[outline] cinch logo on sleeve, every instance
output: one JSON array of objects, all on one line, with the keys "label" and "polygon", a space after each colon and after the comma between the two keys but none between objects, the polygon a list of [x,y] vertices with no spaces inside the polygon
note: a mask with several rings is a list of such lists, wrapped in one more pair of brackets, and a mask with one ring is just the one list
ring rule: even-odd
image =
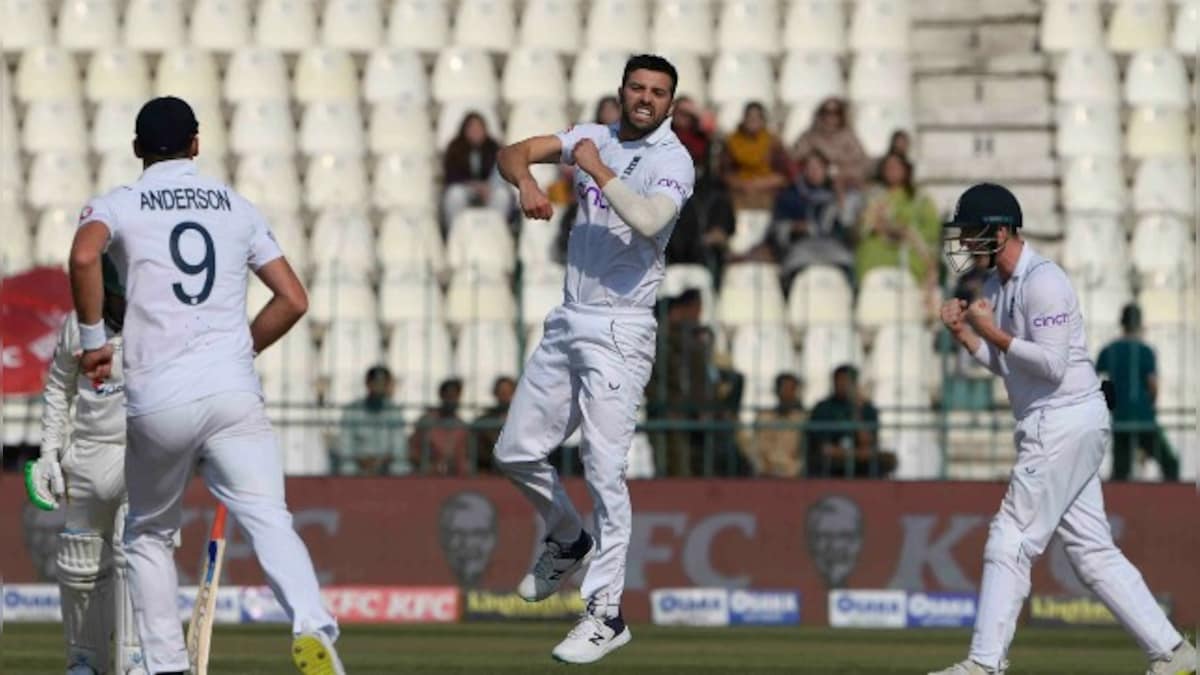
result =
[{"label": "cinch logo on sleeve", "polygon": [[592,206],[606,211],[609,207],[600,189],[594,185],[585,186],[584,184],[577,185],[577,191],[580,201],[585,204],[590,202]]},{"label": "cinch logo on sleeve", "polygon": [[1043,316],[1035,317],[1032,321],[1032,327],[1037,328],[1060,326],[1066,324],[1069,319],[1069,313],[1065,312],[1055,315]]},{"label": "cinch logo on sleeve", "polygon": [[669,178],[660,178],[656,183],[657,186],[663,186],[672,188],[681,195],[686,196],[686,190],[680,183],[673,179]]}]

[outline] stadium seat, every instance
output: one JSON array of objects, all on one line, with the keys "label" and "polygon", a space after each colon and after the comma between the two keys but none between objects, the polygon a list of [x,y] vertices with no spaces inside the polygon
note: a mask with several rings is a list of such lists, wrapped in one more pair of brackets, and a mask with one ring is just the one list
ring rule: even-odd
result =
[{"label": "stadium seat", "polygon": [[139,178],[143,170],[142,161],[126,149],[115,151],[102,156],[97,173],[94,193],[103,194],[117,187],[130,184]]},{"label": "stadium seat", "polygon": [[535,270],[557,265],[555,249],[560,232],[560,225],[564,209],[556,209],[548,220],[521,218],[519,228],[518,257],[523,267],[529,270]]},{"label": "stadium seat", "polygon": [[135,51],[124,48],[112,48],[95,52],[89,61],[86,75],[85,92],[88,99],[92,101],[121,100],[136,100],[144,102],[149,96],[150,90],[148,72],[142,55]]},{"label": "stadium seat", "polygon": [[703,265],[697,264],[670,264],[666,267],[663,280],[659,287],[658,298],[665,298],[676,297],[688,290],[698,290],[701,297],[701,321],[708,324],[716,313],[715,286],[711,271]]},{"label": "stadium seat", "polygon": [[380,155],[393,153],[410,154],[432,157],[435,145],[432,124],[428,116],[426,104],[420,102],[403,100],[378,103],[372,106],[368,127],[368,143],[371,153]]},{"label": "stadium seat", "polygon": [[297,209],[298,201],[286,205],[272,208],[269,204],[256,202],[279,246],[299,276],[303,279],[307,278],[310,270],[310,249],[303,223]]},{"label": "stadium seat", "polygon": [[[32,207],[39,209],[68,204],[75,210],[90,199],[93,185],[86,153],[86,147],[81,145],[76,151],[64,153],[60,152],[41,153],[34,155],[28,173],[26,200]],[[72,217],[78,212],[73,210]]]},{"label": "stadium seat", "polygon": [[627,52],[615,50],[586,49],[577,55],[571,73],[571,84],[570,91],[572,101],[582,104],[591,104],[603,96],[613,95],[620,85],[624,66],[628,56]]},{"label": "stadium seat", "polygon": [[[275,344],[255,358],[255,367],[260,376],[267,401],[273,404],[310,404],[315,402],[314,369],[315,353],[311,334],[307,322],[301,321],[294,326]],[[264,285],[255,278],[250,286],[265,289]],[[257,308],[247,306],[250,312],[255,312]]]},{"label": "stadium seat", "polygon": [[1146,340],[1154,349],[1157,361],[1158,385],[1158,397],[1155,402],[1159,411],[1168,411],[1182,408],[1193,413],[1197,402],[1195,386],[1192,377],[1197,367],[1196,338],[1196,329],[1191,326],[1164,326],[1146,329]]},{"label": "stadium seat", "polygon": [[[528,329],[534,326],[543,324],[549,313],[563,302],[563,296],[562,269],[542,268],[541,272],[544,276],[536,281],[528,280],[523,280],[520,291],[521,295],[520,312],[523,326]],[[557,275],[557,279],[552,278]]]},{"label": "stadium seat", "polygon": [[1107,39],[1107,45],[1110,50],[1117,53],[1128,53],[1146,49],[1166,48],[1169,34],[1169,15],[1167,5],[1163,0],[1118,0],[1109,21]]},{"label": "stadium seat", "polygon": [[368,368],[380,364],[383,359],[383,343],[378,325],[372,321],[334,321],[324,334],[318,354],[321,375],[331,380],[331,385],[326,394],[326,403],[344,404],[362,397],[363,378]]},{"label": "stadium seat", "polygon": [[513,46],[515,35],[515,14],[511,0],[465,0],[459,3],[454,22],[453,42],[456,46],[479,49],[495,52],[506,52]]},{"label": "stadium seat", "polygon": [[850,46],[857,52],[877,51],[905,52],[909,51],[910,21],[907,0],[859,0],[854,6],[850,22],[849,37]]},{"label": "stadium seat", "polygon": [[1124,270],[1128,268],[1128,254],[1124,231],[1117,219],[1117,213],[1072,213],[1068,215],[1064,230],[1064,238],[1061,262],[1063,268],[1073,278],[1089,286],[1100,284],[1107,277],[1114,275],[1114,270]]},{"label": "stadium seat", "polygon": [[934,335],[920,322],[907,321],[881,326],[872,341],[872,348],[866,366],[866,378],[873,382],[901,383],[904,390],[924,389],[929,375],[937,365],[932,347]]},{"label": "stadium seat", "polygon": [[1125,142],[1126,154],[1135,159],[1194,156],[1187,112],[1179,109],[1142,106],[1133,109],[1128,119]]},{"label": "stadium seat", "polygon": [[231,52],[252,42],[250,5],[248,0],[197,0],[192,11],[190,23],[190,44],[197,48],[221,52]]},{"label": "stadium seat", "polygon": [[319,101],[306,106],[302,114],[299,132],[299,145],[301,152],[307,155],[324,154],[332,154],[352,156],[362,156],[366,151],[366,141],[363,121],[355,100],[344,100],[342,101]]},{"label": "stadium seat", "polygon": [[699,3],[688,0],[661,0],[655,4],[651,34],[651,41],[657,51],[692,52],[707,55],[713,53],[715,43],[714,28],[715,22],[709,3]]},{"label": "stadium seat", "polygon": [[847,21],[843,3],[839,0],[792,0],[784,22],[782,47],[789,51],[814,51],[841,54],[848,50]]},{"label": "stadium seat", "polygon": [[194,100],[219,100],[221,96],[221,83],[216,62],[209,52],[192,48],[184,48],[165,51],[158,62],[155,72],[155,95],[174,95],[190,102]]},{"label": "stadium seat", "polygon": [[446,3],[427,0],[395,0],[389,18],[388,44],[392,46],[418,50],[424,52],[436,52],[448,43],[449,31],[449,17]]},{"label": "stadium seat", "polygon": [[911,68],[907,55],[893,52],[859,52],[853,62],[848,80],[848,90],[851,98],[855,103],[866,102],[909,102],[911,98]]},{"label": "stadium seat", "polygon": [[309,291],[310,306],[308,314],[310,320],[322,324],[333,322],[352,321],[377,322],[379,317],[375,293],[369,284],[359,281],[325,277],[318,272]]},{"label": "stadium seat", "polygon": [[802,344],[801,359],[801,371],[805,379],[803,394],[803,400],[806,407],[810,409],[818,402],[830,394],[833,369],[844,364],[860,365],[864,362],[863,350],[860,338],[851,325],[811,325],[807,330]]},{"label": "stadium seat", "polygon": [[1166,215],[1150,215],[1139,218],[1135,226],[1131,243],[1133,267],[1145,286],[1167,286],[1182,287],[1190,281],[1195,265],[1195,243],[1192,227],[1184,220],[1178,217]]},{"label": "stadium seat", "polygon": [[304,188],[307,206],[312,209],[322,209],[334,207],[361,207],[366,204],[369,196],[368,180],[365,165],[360,158],[331,155],[319,155],[310,158],[305,174]]},{"label": "stadium seat", "polygon": [[6,52],[14,52],[43,45],[53,44],[54,40],[51,31],[51,19],[52,11],[50,5],[42,0],[8,0],[0,11],[0,21],[6,27],[2,48]]},{"label": "stadium seat", "polygon": [[780,100],[789,105],[821,99],[832,96],[846,96],[846,87],[841,67],[835,54],[812,51],[790,51],[784,59],[779,79],[779,90]]},{"label": "stadium seat", "polygon": [[371,201],[376,206],[382,209],[401,208],[424,210],[433,210],[436,205],[434,191],[435,185],[433,169],[427,155],[416,153],[381,155],[375,163]]},{"label": "stadium seat", "polygon": [[728,0],[722,4],[717,30],[717,45],[720,51],[756,51],[771,54],[778,53],[780,46],[779,32],[780,19],[776,0]]},{"label": "stadium seat", "polygon": [[550,49],[561,53],[574,52],[578,49],[581,42],[580,28],[582,24],[578,0],[528,0],[524,5],[519,27],[519,42],[524,47]]},{"label": "stadium seat", "polygon": [[897,130],[903,130],[915,135],[916,125],[912,109],[907,99],[895,101],[872,101],[858,102],[851,110],[853,125],[868,156],[881,157],[889,150],[892,134]]},{"label": "stadium seat", "polygon": [[726,52],[718,55],[713,64],[710,79],[710,100],[719,103],[743,103],[747,101],[758,101],[769,107],[776,101],[775,80],[772,74],[770,62],[765,54],[749,52],[731,53]]},{"label": "stadium seat", "polygon": [[786,149],[794,146],[800,135],[812,125],[814,117],[823,99],[813,99],[806,101],[800,101],[792,104],[788,107],[781,134],[781,139]]},{"label": "stadium seat", "polygon": [[1083,48],[1092,49],[1103,46],[1103,35],[1100,3],[1087,0],[1047,0],[1042,15],[1039,40],[1041,49],[1050,52],[1060,52]]},{"label": "stadium seat", "polygon": [[649,20],[643,0],[593,0],[588,15],[585,31],[585,42],[588,48],[634,52],[643,52],[648,42],[648,32]]},{"label": "stadium seat", "polygon": [[232,103],[236,104],[248,101],[287,101],[292,94],[286,64],[280,52],[260,47],[247,47],[234,51],[227,66],[224,84],[224,97]]},{"label": "stadium seat", "polygon": [[25,186],[23,171],[20,154],[15,151],[16,143],[4,147],[9,149],[0,148],[0,206],[5,209],[18,206],[26,200]]},{"label": "stadium seat", "polygon": [[568,127],[568,119],[560,101],[519,101],[514,103],[509,113],[508,123],[505,136],[513,142],[534,136],[560,132]]},{"label": "stadium seat", "polygon": [[439,53],[433,72],[432,84],[434,96],[439,102],[468,100],[472,101],[483,100],[492,101],[497,98],[498,88],[495,72],[490,58],[484,51],[450,46]]},{"label": "stadium seat", "polygon": [[1167,158],[1147,159],[1140,163],[1135,174],[1132,193],[1133,209],[1140,214],[1164,212],[1190,217],[1196,212],[1195,184],[1195,171],[1192,161],[1186,157]]},{"label": "stadium seat", "polygon": [[854,301],[852,290],[843,270],[834,266],[814,265],[805,269],[793,279],[788,294],[788,323],[793,329],[802,330],[813,325],[851,325]]},{"label": "stadium seat", "polygon": [[463,120],[468,113],[473,112],[480,114],[483,118],[489,135],[500,142],[504,139],[503,129],[495,104],[489,100],[467,99],[443,104],[439,113],[435,133],[435,142],[438,149],[443,150],[460,131]]},{"label": "stadium seat", "polygon": [[221,154],[216,154],[210,151],[207,151],[193,159],[198,173],[216,181],[227,184],[230,182],[230,175],[225,155]]},{"label": "stadium seat", "polygon": [[79,71],[75,61],[69,52],[53,47],[35,47],[23,52],[20,58],[13,83],[16,99],[26,103],[35,100],[66,99],[76,99],[80,93]]},{"label": "stadium seat", "polygon": [[328,0],[322,14],[320,43],[327,47],[355,52],[366,52],[380,45],[383,40],[383,16],[378,0]]},{"label": "stadium seat", "polygon": [[380,311],[380,320],[385,326],[411,321],[441,321],[444,314],[442,292],[435,279],[410,279],[403,276],[393,276],[404,272],[395,272],[390,275],[386,274],[381,278],[379,303]]},{"label": "stadium seat", "polygon": [[1121,155],[1121,127],[1119,109],[1116,105],[1104,103],[1099,104],[1087,103],[1063,103],[1058,105],[1056,112],[1056,152],[1059,157],[1070,158],[1085,156],[1093,156],[1117,158]]},{"label": "stadium seat", "polygon": [[454,355],[454,372],[464,379],[463,405],[476,407],[493,403],[491,391],[496,377],[503,375],[516,376],[521,370],[521,355],[512,324],[487,322],[464,325],[460,330]]},{"label": "stadium seat", "polygon": [[441,276],[447,270],[446,253],[439,227],[433,217],[424,217],[399,211],[391,211],[381,223],[377,246],[377,254],[387,280],[423,281]]},{"label": "stadium seat", "polygon": [[730,251],[735,255],[743,255],[764,241],[767,235],[771,219],[771,213],[765,210],[740,209],[736,215],[735,230],[728,244]]},{"label": "stadium seat", "polygon": [[1168,286],[1142,288],[1137,297],[1138,306],[1142,309],[1144,325],[1152,329],[1158,326],[1176,326],[1183,323],[1194,322],[1197,317],[1196,306],[1199,299],[1194,292]]},{"label": "stadium seat", "polygon": [[118,3],[114,0],[74,0],[61,3],[57,21],[58,36],[57,46],[74,51],[87,51],[105,48],[122,43],[118,30]]},{"label": "stadium seat", "polygon": [[367,59],[363,80],[363,97],[370,103],[397,102],[424,103],[429,100],[429,85],[424,66],[419,53],[414,50],[398,48],[384,48],[373,51]]},{"label": "stadium seat", "polygon": [[1091,157],[1085,156],[1068,160],[1062,172],[1062,194],[1064,208],[1069,211],[1084,211],[1114,214],[1120,214],[1128,206],[1123,173],[1119,158]]},{"label": "stadium seat", "polygon": [[514,50],[508,55],[502,78],[502,98],[511,104],[533,101],[562,102],[567,97],[566,75],[557,53],[549,50],[522,47]]},{"label": "stadium seat", "polygon": [[[78,152],[87,144],[87,128],[86,117],[82,104],[76,101],[66,99],[34,101],[27,107],[22,132],[21,145],[25,152],[30,154],[59,151],[66,152]],[[132,120],[127,120],[130,129],[132,129]],[[129,154],[129,145],[125,151]]]},{"label": "stadium seat", "polygon": [[1186,109],[1191,105],[1191,95],[1186,71],[1182,59],[1178,53],[1166,48],[1138,51],[1132,57],[1127,66],[1125,75],[1124,98],[1127,104],[1133,106],[1155,106]]},{"label": "stadium seat", "polygon": [[218,101],[198,101],[189,102],[198,121],[198,133],[201,153],[198,160],[202,165],[209,157],[217,157],[225,155],[229,149],[229,139],[221,105]]},{"label": "stadium seat", "polygon": [[294,92],[296,100],[303,104],[321,101],[355,101],[359,96],[358,78],[354,61],[347,52],[317,47],[305,50],[300,56],[295,71]]},{"label": "stadium seat", "polygon": [[346,281],[364,284],[373,276],[378,264],[374,237],[371,224],[360,205],[349,205],[330,208],[321,212],[313,225],[311,248],[311,256],[318,275],[329,281]]},{"label": "stadium seat", "polygon": [[230,127],[231,147],[238,154],[280,154],[289,155],[295,152],[296,146],[294,123],[289,105],[285,100],[271,101],[244,101],[236,105]]},{"label": "stadium seat", "polygon": [[659,55],[667,59],[676,69],[678,78],[676,94],[676,98],[687,96],[701,106],[707,103],[708,83],[699,52],[682,50],[660,50]]},{"label": "stadium seat", "polygon": [[291,209],[302,203],[301,187],[296,162],[289,155],[269,154],[261,155],[249,154],[241,157],[237,165],[235,184],[236,190],[252,203],[264,208]]},{"label": "stadium seat", "polygon": [[123,43],[131,48],[143,51],[162,51],[186,44],[184,4],[175,0],[129,0],[124,16],[124,34]]},{"label": "stadium seat", "polygon": [[856,322],[862,329],[878,328],[888,324],[903,321],[918,321],[924,317],[924,311],[921,291],[916,281],[908,270],[894,267],[880,267],[868,271],[862,279],[856,311]]},{"label": "stadium seat", "polygon": [[286,52],[300,52],[318,43],[316,26],[317,20],[315,3],[308,0],[259,0],[255,23],[255,43],[261,46]]},{"label": "stadium seat", "polygon": [[1118,104],[1120,96],[1116,62],[1111,54],[1104,49],[1074,49],[1064,54],[1056,69],[1055,86],[1055,99],[1059,102],[1076,103],[1080,102],[1093,103]]},{"label": "stadium seat", "polygon": [[477,272],[472,269],[465,269],[454,274],[448,287],[446,298],[446,319],[453,326],[483,321],[502,322],[510,325],[517,316],[516,305],[512,292],[507,283],[501,283],[485,272]]},{"label": "stadium seat", "polygon": [[447,242],[447,259],[451,270],[456,273],[472,269],[493,279],[503,279],[515,268],[515,244],[503,214],[487,208],[468,208],[459,213],[449,227]]},{"label": "stadium seat", "polygon": [[1195,54],[1197,47],[1200,43],[1200,0],[1181,0],[1178,4],[1174,22],[1171,43],[1176,51],[1188,55]]},{"label": "stadium seat", "polygon": [[22,209],[16,208],[13,204],[5,203],[0,214],[6,224],[5,236],[0,238],[0,277],[11,275],[34,266],[33,249],[33,243],[29,227]]},{"label": "stadium seat", "polygon": [[775,378],[781,373],[797,373],[799,364],[789,329],[783,323],[764,323],[757,325],[748,325],[740,328],[734,338],[731,353],[734,368],[746,378],[741,404],[743,409],[757,409],[771,407],[777,403],[774,390]]},{"label": "stadium seat", "polygon": [[437,388],[442,381],[449,377],[452,369],[452,353],[450,337],[444,325],[439,321],[419,320],[400,323],[393,327],[388,344],[387,363],[397,378],[397,401],[410,405],[432,405],[437,403]]},{"label": "stadium seat", "polygon": [[33,247],[34,261],[39,265],[47,265],[65,269],[78,223],[78,208],[73,205],[49,206],[43,210],[35,228]]},{"label": "stadium seat", "polygon": [[731,328],[746,325],[770,322],[782,322],[785,318],[785,304],[779,281],[777,265],[764,263],[740,263],[731,265],[726,269],[717,306],[717,318],[719,322]]}]

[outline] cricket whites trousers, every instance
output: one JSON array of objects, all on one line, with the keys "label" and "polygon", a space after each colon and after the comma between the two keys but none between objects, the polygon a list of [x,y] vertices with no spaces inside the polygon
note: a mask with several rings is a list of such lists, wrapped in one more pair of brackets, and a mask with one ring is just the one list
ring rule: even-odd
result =
[{"label": "cricket whites trousers", "polygon": [[597,548],[580,590],[583,597],[609,616],[617,612],[624,586],[626,559],[632,524],[632,513],[625,473],[638,413],[654,360],[657,324],[649,309],[562,305],[547,316],[543,338],[526,365],[493,456],[500,467],[527,496],[545,522],[547,537],[567,544],[577,539],[583,523],[546,457],[579,427],[581,460],[594,508],[593,532]]},{"label": "cricket whites trousers", "polygon": [[284,480],[280,449],[259,395],[251,392],[231,392],[204,398],[187,404],[129,419],[126,470],[129,504],[125,540],[131,575],[135,616],[150,672],[187,671],[190,667],[176,602],[178,581],[175,568],[173,539],[181,524],[183,494],[198,460],[209,490],[225,505],[250,543],[276,597],[293,620],[293,633],[322,630],[336,639],[337,623],[322,603],[315,571],[306,547],[294,529],[284,498]]},{"label": "cricket whites trousers", "polygon": [[1110,610],[1151,658],[1167,658],[1182,639],[1153,597],[1139,572],[1114,544],[1105,511],[1098,469],[1111,444],[1110,415],[1100,394],[1078,403],[1032,411],[1017,422],[1015,437],[1017,460],[998,514],[992,520],[985,549],[980,603],[970,653],[971,660],[994,669],[1004,661],[1024,602],[1030,591],[1031,564],[1043,553],[1053,533],[1058,532],[1073,567],[1083,581]]}]

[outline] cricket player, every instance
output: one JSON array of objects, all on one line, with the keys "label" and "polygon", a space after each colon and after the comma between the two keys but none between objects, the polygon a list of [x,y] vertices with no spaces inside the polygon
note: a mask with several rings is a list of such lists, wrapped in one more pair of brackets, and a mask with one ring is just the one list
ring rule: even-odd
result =
[{"label": "cricket player", "polygon": [[[672,131],[668,118],[678,80],[675,68],[660,56],[638,55],[627,62],[618,94],[622,110],[620,120],[612,125],[582,124],[555,135],[533,137],[502,149],[498,161],[502,176],[518,188],[522,211],[528,218],[547,219],[553,214],[550,203],[529,172],[530,164],[559,162],[576,165],[574,185],[579,211],[569,237],[563,303],[546,318],[544,337],[526,365],[494,454],[495,462],[526,495],[545,522],[547,537],[543,552],[517,589],[528,602],[543,600],[578,569],[591,562],[581,589],[588,607],[582,619],[552,653],[557,660],[586,664],[631,641],[620,611],[632,517],[625,477],[627,455],[655,352],[656,322],[652,310],[665,267],[664,251],[683,203],[693,194],[694,170],[689,154]],[[581,456],[594,506],[593,536],[586,531],[547,456],[578,428],[582,431]]]},{"label": "cricket player", "polygon": [[1111,442],[1109,411],[1088,353],[1083,319],[1077,297],[1065,273],[1056,263],[1039,255],[1020,235],[1023,214],[1015,197],[1003,186],[985,183],[971,187],[960,197],[952,221],[945,226],[945,242],[951,263],[962,273],[976,254],[985,256],[990,268],[981,298],[970,304],[955,298],[942,305],[941,318],[956,340],[987,368],[1004,379],[1016,422],[1017,459],[1007,492],[991,524],[984,554],[984,565],[978,613],[968,659],[934,675],[978,675],[1004,672],[1018,617],[1030,587],[1031,566],[1056,531],[1078,575],[1140,644],[1150,659],[1148,675],[1196,673],[1196,651],[1170,623],[1137,570],[1114,545],[1105,510],[1098,471]]},{"label": "cricket player", "polygon": [[[125,450],[125,402],[123,377],[117,367],[106,381],[90,381],[80,370],[80,340],[77,320],[72,314],[62,326],[43,392],[42,443],[40,458],[27,466],[26,484],[32,504],[44,510],[56,510],[65,501],[66,527],[59,535],[56,560],[66,646],[68,675],[97,675],[111,672],[120,675],[145,675],[140,645],[133,621],[122,537],[126,507],[123,469]],[[121,351],[121,332],[124,315],[124,292],[111,260],[103,258],[103,331],[114,351]],[[110,671],[110,644],[115,642],[115,660]]]},{"label": "cricket player", "polygon": [[[253,357],[278,339],[307,311],[307,295],[257,209],[229,187],[198,174],[192,159],[198,152],[198,126],[192,109],[181,98],[163,97],[146,102],[137,116],[134,151],[145,167],[139,180],[91,200],[82,212],[69,263],[82,350],[82,368],[86,376],[105,381],[111,376],[115,350],[106,343],[101,314],[100,254],[107,249],[126,289],[123,365],[126,385],[128,445],[124,469],[129,505],[124,538],[132,585],[135,617],[149,673],[182,673],[190,668],[178,611],[173,539],[180,526],[183,492],[199,459],[210,491],[226,505],[246,535],[275,594],[293,620],[293,660],[302,673],[325,675],[344,672],[333,645],[339,631],[335,620],[323,606],[312,562],[286,508],[280,448],[264,409],[262,388],[253,368]],[[246,320],[247,273],[251,268],[275,295],[248,326]]]}]

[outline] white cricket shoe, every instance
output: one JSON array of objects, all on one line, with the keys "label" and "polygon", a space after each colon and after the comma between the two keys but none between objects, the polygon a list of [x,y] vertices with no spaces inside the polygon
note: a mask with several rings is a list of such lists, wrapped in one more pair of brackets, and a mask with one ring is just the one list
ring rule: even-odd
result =
[{"label": "white cricket shoe", "polygon": [[552,652],[553,658],[562,662],[576,664],[585,664],[597,661],[612,651],[630,642],[632,638],[631,632],[619,614],[616,618],[605,619],[587,611],[564,640],[557,645]]},{"label": "white cricket shoe", "polygon": [[322,631],[315,631],[302,633],[294,638],[292,648],[292,657],[294,663],[302,675],[345,675],[345,670],[330,637]]},{"label": "white cricket shoe", "polygon": [[1195,675],[1197,671],[1197,652],[1190,642],[1185,639],[1175,648],[1170,659],[1152,662],[1150,667],[1147,671],[1147,675]]},{"label": "white cricket shoe", "polygon": [[1006,664],[999,669],[993,670],[979,664],[969,659],[967,659],[946,669],[932,672],[928,675],[1004,675]]},{"label": "white cricket shoe", "polygon": [[545,599],[555,592],[562,582],[592,560],[596,548],[593,538],[585,531],[581,531],[580,537],[572,545],[564,545],[547,538],[544,549],[532,568],[519,583],[516,593],[527,602],[535,602]]}]

